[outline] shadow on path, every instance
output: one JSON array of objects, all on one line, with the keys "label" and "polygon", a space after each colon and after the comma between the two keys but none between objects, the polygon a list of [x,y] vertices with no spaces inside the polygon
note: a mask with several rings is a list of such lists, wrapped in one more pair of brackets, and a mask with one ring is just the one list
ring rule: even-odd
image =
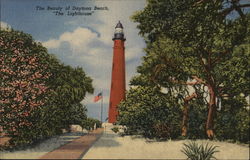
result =
[{"label": "shadow on path", "polygon": [[101,138],[95,143],[93,147],[99,148],[100,147],[116,147],[122,145],[114,139],[119,136],[112,134],[106,133],[104,134],[103,134]]},{"label": "shadow on path", "polygon": [[82,157],[89,149],[92,145],[94,143],[102,136],[103,130],[102,128],[98,128],[98,129],[92,131],[88,134],[77,139],[76,139],[69,143],[60,147],[59,148],[40,157],[40,159],[78,159]]}]

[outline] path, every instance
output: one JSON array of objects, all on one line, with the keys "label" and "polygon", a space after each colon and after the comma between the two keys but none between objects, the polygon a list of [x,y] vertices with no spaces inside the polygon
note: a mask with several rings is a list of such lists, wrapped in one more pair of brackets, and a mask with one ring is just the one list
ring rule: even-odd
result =
[{"label": "path", "polygon": [[88,150],[95,141],[102,135],[103,130],[104,129],[100,128],[96,130],[95,130],[87,135],[81,137],[65,145],[64,145],[57,149],[39,158],[42,159],[78,159],[82,157]]},{"label": "path", "polygon": [[[112,125],[109,125],[104,132],[103,136],[96,142],[94,144],[89,150],[83,157],[83,159],[184,159],[188,158],[181,152],[183,145],[188,140],[170,141],[159,142],[155,141],[149,141],[143,138],[132,136],[127,136],[121,137],[111,131]],[[204,140],[198,140],[197,143],[207,143],[215,145],[219,147],[220,152],[215,154],[215,157],[219,159],[249,159],[249,147],[230,143]]]},{"label": "path", "polygon": [[4,151],[0,151],[0,159],[54,159],[78,159],[82,157],[82,156],[101,135],[103,131],[103,129],[98,129],[94,131],[93,131],[88,134],[85,132],[81,132],[77,131],[77,132],[66,133],[59,136],[56,136],[44,141],[39,144],[29,148],[22,150],[12,152]]}]

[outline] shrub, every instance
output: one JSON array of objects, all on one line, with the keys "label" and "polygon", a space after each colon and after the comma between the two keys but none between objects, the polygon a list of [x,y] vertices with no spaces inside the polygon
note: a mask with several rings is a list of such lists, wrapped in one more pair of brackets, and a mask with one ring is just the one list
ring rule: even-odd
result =
[{"label": "shrub", "polygon": [[101,128],[102,126],[101,120],[100,122],[99,120],[92,118],[87,118],[87,119],[82,121],[81,127],[89,131],[89,130],[94,129],[94,125],[96,125],[96,128]]},{"label": "shrub", "polygon": [[234,141],[239,141],[245,143],[249,143],[249,130],[250,122],[249,113],[249,109],[247,109],[247,105],[245,101],[246,100],[239,97],[235,99],[222,100],[223,107],[222,110],[217,113],[217,116],[215,126],[216,134],[216,138],[220,140],[226,140],[230,139]]},{"label": "shrub", "polygon": [[162,138],[166,139],[170,138],[171,129],[170,128],[167,124],[160,122],[162,123],[155,123],[153,126],[153,128],[155,132],[155,137],[159,139],[163,139]]},{"label": "shrub", "polygon": [[189,158],[187,159],[194,160],[205,160],[216,159],[213,155],[214,153],[219,152],[219,151],[215,149],[219,146],[212,146],[214,145],[209,146],[208,143],[204,146],[203,144],[200,145],[193,141],[189,142],[191,143],[185,144],[185,143],[183,144],[184,146],[181,151],[182,152]]},{"label": "shrub", "polygon": [[38,43],[35,43],[31,36],[21,32],[15,31],[6,31],[0,30],[0,78],[1,76],[0,85],[0,103],[1,107],[0,112],[1,116],[0,123],[3,128],[12,139],[10,141],[10,145],[27,144],[31,144],[37,136],[37,131],[34,127],[38,117],[34,116],[37,111],[48,105],[48,101],[51,91],[48,86],[48,80],[51,76],[50,67],[49,65],[50,59],[45,48]]},{"label": "shrub", "polygon": [[[247,109],[247,104],[244,98],[239,97],[234,99],[222,100],[222,109],[216,112],[215,121],[215,138],[219,140],[226,140],[239,141],[245,143],[249,143],[249,128],[250,124],[249,113],[249,109]],[[188,125],[187,138],[194,139],[202,139],[206,138],[205,130],[205,126],[207,113],[207,107],[203,102],[198,99],[191,101],[189,108],[189,116]]]},{"label": "shrub", "polygon": [[136,88],[131,88],[129,92],[128,92],[126,96],[126,100],[122,102],[119,106],[119,110],[118,123],[120,125],[124,125],[128,128],[125,131],[126,134],[139,134],[149,138],[158,138],[160,139],[175,138],[179,136],[181,132],[180,129],[181,116],[181,112],[180,107],[171,96],[160,93],[156,88],[139,86]]},{"label": "shrub", "polygon": [[86,119],[86,110],[80,103],[87,92],[91,93],[93,92],[92,81],[90,77],[87,77],[82,68],[73,68],[62,64],[53,56],[47,53],[47,49],[43,47],[40,43],[35,42],[30,35],[24,33],[19,31],[9,30],[0,30],[0,104],[0,125],[7,134],[11,138],[9,142],[10,147],[19,147],[26,146],[48,137],[61,133],[63,128],[67,128],[71,123],[79,123],[82,119]]},{"label": "shrub", "polygon": [[188,123],[187,138],[192,139],[202,139],[206,138],[205,130],[205,126],[207,115],[207,107],[200,99],[196,99],[192,101],[191,100],[189,107],[189,116]]},{"label": "shrub", "polygon": [[[126,96],[126,100],[122,102],[119,106],[118,124],[128,127],[124,130],[124,134],[131,135],[139,134],[149,138],[165,139],[174,138],[180,138],[180,130],[183,113],[181,111],[181,105],[176,100],[176,99],[166,94],[162,94],[156,89],[152,87],[146,87],[138,86],[138,87],[130,89]],[[216,111],[215,120],[215,138],[222,140],[229,140],[238,141],[246,143],[249,143],[249,125],[250,127],[249,110],[246,101],[244,97],[237,97],[233,99],[222,100],[222,108],[220,111]],[[197,98],[191,101],[189,105],[187,133],[187,138],[192,139],[205,139],[206,137],[205,127],[207,118],[207,107],[202,99]]]},{"label": "shrub", "polygon": [[115,133],[119,132],[119,128],[117,127],[113,127],[111,130]]}]

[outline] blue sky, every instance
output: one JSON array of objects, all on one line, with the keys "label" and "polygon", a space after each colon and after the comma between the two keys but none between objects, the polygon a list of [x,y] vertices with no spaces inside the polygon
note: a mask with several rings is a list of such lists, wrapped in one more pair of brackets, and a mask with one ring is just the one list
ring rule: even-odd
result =
[{"label": "blue sky", "polygon": [[[94,95],[87,95],[83,102],[88,107],[88,113],[89,117],[100,118],[100,102],[96,103],[93,102],[93,97],[103,90],[104,100],[104,117],[107,118],[108,107],[109,101],[111,73],[113,50],[112,51],[113,43],[112,38],[115,26],[119,20],[123,23],[126,40],[125,44],[126,70],[126,90],[130,89],[128,85],[132,76],[136,74],[136,68],[141,62],[141,57],[144,55],[143,50],[145,44],[143,40],[138,34],[139,31],[136,27],[137,24],[131,21],[130,17],[135,11],[142,10],[145,5],[145,0],[1,0],[1,25],[4,26],[8,25],[14,29],[23,31],[32,35],[35,40],[41,42],[44,46],[48,48],[49,53],[53,53],[64,63],[74,67],[81,66],[87,74],[93,78],[93,85],[95,89]],[[107,7],[109,10],[96,10],[89,16],[66,16],[67,12],[64,8],[70,6],[85,7]],[[47,6],[54,7],[62,7],[63,16],[57,16],[51,11],[47,10]],[[37,6],[44,7],[45,10],[37,10]],[[89,12],[87,9],[81,12]]]}]

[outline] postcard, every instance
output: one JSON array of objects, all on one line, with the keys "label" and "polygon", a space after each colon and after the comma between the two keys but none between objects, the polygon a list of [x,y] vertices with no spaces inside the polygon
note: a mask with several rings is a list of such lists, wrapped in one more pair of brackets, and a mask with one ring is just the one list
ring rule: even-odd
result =
[{"label": "postcard", "polygon": [[0,115],[0,159],[7,159],[184,159],[203,156],[202,159],[249,159],[249,62],[250,50],[249,46],[250,6],[249,2],[245,0],[236,1],[232,0],[215,1],[197,0],[171,1],[161,0],[0,0]]}]

